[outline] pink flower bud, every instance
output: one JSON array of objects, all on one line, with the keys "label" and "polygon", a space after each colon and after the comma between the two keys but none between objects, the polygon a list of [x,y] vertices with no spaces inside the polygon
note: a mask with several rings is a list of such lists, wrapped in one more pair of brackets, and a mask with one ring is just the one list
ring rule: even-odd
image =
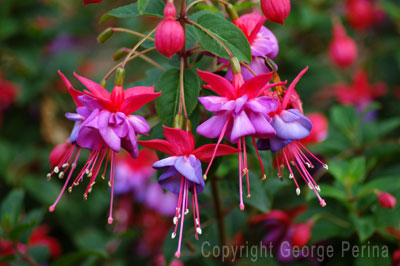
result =
[{"label": "pink flower bud", "polygon": [[168,2],[164,10],[164,19],[158,26],[155,35],[155,45],[157,50],[166,57],[171,58],[173,54],[177,52],[182,49],[184,43],[185,35],[184,31],[180,23],[175,20],[176,13],[176,9],[172,3]]},{"label": "pink flower bud", "polygon": [[169,2],[168,2],[165,7],[164,10],[164,18],[175,18],[176,16],[176,9],[173,3]]},{"label": "pink flower bud", "polygon": [[340,24],[335,24],[333,30],[333,39],[330,45],[329,51],[331,59],[334,64],[339,67],[347,67],[353,64],[357,58],[358,51],[357,46],[354,40],[349,37],[346,33],[344,27]]},{"label": "pink flower bud", "polygon": [[395,197],[389,193],[385,192],[378,192],[377,195],[379,202],[380,206],[384,208],[394,208],[396,204],[396,200],[397,201]]},{"label": "pink flower bud", "polygon": [[292,238],[292,243],[294,246],[301,247],[305,246],[309,241],[311,237],[311,231],[313,226],[313,222],[311,221],[310,221],[303,224],[298,224],[294,225],[294,228]]},{"label": "pink flower bud", "polygon": [[289,14],[291,9],[290,0],[261,0],[261,7],[264,14],[267,18],[270,21],[284,25],[284,23]]},{"label": "pink flower bud", "polygon": [[58,145],[54,147],[49,156],[49,161],[51,168],[58,166],[58,165],[62,160],[67,152],[67,151],[71,149],[72,145],[68,140],[67,142]]},{"label": "pink flower bud", "polygon": [[347,18],[349,23],[354,29],[362,31],[368,29],[374,24],[375,20],[375,14],[374,9],[370,1],[366,0],[347,0],[346,6]]},{"label": "pink flower bud", "polygon": [[103,1],[104,0],[83,0],[83,5],[91,4],[95,3],[99,3]]},{"label": "pink flower bud", "polygon": [[316,144],[321,142],[325,140],[327,136],[328,132],[328,121],[326,117],[323,114],[319,113],[310,113],[305,116],[309,118],[312,124],[312,129],[309,135],[305,138],[300,141],[305,145],[310,144]]}]

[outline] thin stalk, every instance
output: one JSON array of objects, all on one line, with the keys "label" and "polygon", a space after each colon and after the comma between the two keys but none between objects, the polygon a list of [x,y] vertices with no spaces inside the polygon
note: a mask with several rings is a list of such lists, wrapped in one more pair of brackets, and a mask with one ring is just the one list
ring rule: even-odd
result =
[{"label": "thin stalk", "polygon": [[251,67],[247,64],[243,62],[240,62],[240,64],[250,71],[255,77],[257,75]]},{"label": "thin stalk", "polygon": [[139,48],[142,43],[146,40],[156,31],[157,27],[156,27],[151,31],[141,40],[133,47],[130,53],[126,56],[124,60],[121,64],[121,67],[124,68],[127,62],[130,61],[130,58],[137,49],[138,48]]},{"label": "thin stalk", "polygon": [[[114,32],[122,32],[129,33],[129,34],[144,38],[146,35],[143,34],[138,32],[123,28],[120,28],[114,27],[110,29]],[[154,42],[155,41],[154,38],[150,37],[147,38],[147,39]]]},{"label": "thin stalk", "polygon": [[[134,55],[138,55],[140,58],[157,68],[163,71],[167,70],[166,69],[156,62],[149,57],[140,53],[141,52],[134,52]],[[124,51],[126,51],[128,54],[131,50],[129,48],[125,48]]]},{"label": "thin stalk", "polygon": [[[132,60],[138,57],[156,49],[157,48],[153,47],[144,50],[140,52],[136,52],[134,56],[133,54],[130,58],[128,58],[127,62]],[[122,63],[120,63],[115,66],[106,74],[102,80],[107,80],[118,67],[122,66]]]},{"label": "thin stalk", "polygon": [[195,5],[201,2],[203,2],[206,0],[197,0],[193,2],[188,5],[186,9],[186,14],[188,12],[190,8],[191,8]]},{"label": "thin stalk", "polygon": [[33,266],[40,266],[40,264],[39,264],[35,261],[27,254],[21,251],[18,247],[17,243],[13,242],[12,241],[12,246],[16,253],[25,261],[30,265]]},{"label": "thin stalk", "polygon": [[[221,205],[221,200],[217,179],[214,175],[210,180],[211,182],[212,195],[213,199],[214,205],[215,214],[217,222],[219,237],[219,239],[221,250],[224,250],[224,247],[227,246],[227,241],[225,228],[224,221],[224,217]],[[229,261],[230,254],[228,254],[227,258],[220,258],[223,260],[226,265],[229,265]]]},{"label": "thin stalk", "polygon": [[184,88],[184,76],[185,62],[184,57],[181,57],[180,62],[181,60],[180,69],[180,101],[182,105],[183,109],[184,116],[187,121],[188,118],[187,110],[186,107],[185,103]]}]

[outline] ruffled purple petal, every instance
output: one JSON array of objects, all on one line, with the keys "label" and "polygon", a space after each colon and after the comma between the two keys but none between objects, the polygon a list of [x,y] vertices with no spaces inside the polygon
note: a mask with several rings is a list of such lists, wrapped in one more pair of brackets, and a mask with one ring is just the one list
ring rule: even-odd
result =
[{"label": "ruffled purple petal", "polygon": [[234,106],[234,101],[229,101],[226,97],[212,96],[206,96],[204,97],[199,97],[198,100],[202,103],[206,110],[213,112],[220,111],[223,106],[226,107],[223,109],[228,110],[233,110]]},{"label": "ruffled purple petal", "polygon": [[277,137],[273,137],[269,140],[270,144],[270,148],[272,152],[277,152],[281,150],[283,148],[290,144],[293,140],[289,140],[281,139]]},{"label": "ruffled purple petal", "polygon": [[90,114],[94,109],[90,109],[85,106],[81,106],[76,108],[77,113],[84,117],[88,117]]},{"label": "ruffled purple petal", "polygon": [[208,138],[215,138],[219,137],[224,126],[227,120],[231,115],[231,112],[227,111],[222,111],[214,114],[211,118],[207,120],[197,127],[197,133]]},{"label": "ruffled purple petal", "polygon": [[202,174],[201,163],[194,155],[189,155],[191,156],[180,156],[175,162],[174,166],[179,173],[183,175],[186,179],[198,185],[200,186],[196,186],[197,193],[201,193],[203,190],[205,185],[204,182]]},{"label": "ruffled purple petal", "polygon": [[79,101],[86,107],[91,111],[92,111],[95,109],[104,109],[104,105],[103,104],[92,97],[88,95],[85,94],[83,95],[78,96]]},{"label": "ruffled purple petal", "polygon": [[276,136],[282,139],[289,140],[296,140],[304,138],[308,136],[311,130],[312,125],[309,119],[303,115],[298,111],[294,109],[285,110],[279,115],[275,115],[271,122],[271,124],[274,128],[276,132]]},{"label": "ruffled purple petal", "polygon": [[104,110],[99,114],[98,118],[98,122],[99,132],[102,137],[104,141],[113,151],[118,152],[120,151],[121,147],[121,140],[109,124],[110,116],[112,115],[109,111],[105,110]]},{"label": "ruffled purple petal", "polygon": [[246,94],[241,97],[237,99],[236,98],[235,107],[235,113],[239,113],[242,112],[243,108],[247,101],[248,97]]},{"label": "ruffled purple petal", "polygon": [[153,168],[157,170],[166,169],[164,168],[172,166],[176,163],[174,162],[180,157],[175,156],[171,156],[164,159],[158,161],[153,164]]},{"label": "ruffled purple petal", "polygon": [[97,124],[99,112],[99,109],[95,109],[89,116],[89,117],[85,119],[81,125],[78,133],[78,137],[76,139],[77,142],[80,147],[91,149],[96,149],[100,143],[101,141],[101,137],[99,133]]},{"label": "ruffled purple petal", "polygon": [[257,56],[268,57],[272,59],[276,57],[279,51],[278,41],[277,40],[275,36],[270,30],[263,26],[262,26],[251,46],[251,51],[253,56]]},{"label": "ruffled purple petal", "polygon": [[69,137],[71,143],[75,143],[78,137],[79,133],[82,123],[82,121],[79,121],[75,122],[74,126],[70,135],[70,139]]},{"label": "ruffled purple petal", "polygon": [[248,110],[249,109],[254,112],[259,113],[266,115],[271,112],[276,111],[278,104],[275,100],[270,97],[264,96],[256,98],[255,98],[248,101],[245,106]]},{"label": "ruffled purple petal", "polygon": [[269,138],[273,136],[275,136],[275,131],[273,127],[270,124],[268,120],[269,117],[261,114],[260,113],[248,112],[248,116],[252,124],[256,131],[255,136],[255,137],[260,138]]},{"label": "ruffled purple petal", "polygon": [[149,125],[145,119],[141,116],[137,115],[130,115],[128,118],[128,120],[131,125],[137,134],[147,134],[150,130],[151,129]]},{"label": "ruffled purple petal", "polygon": [[250,135],[252,135],[256,133],[256,131],[245,111],[242,111],[240,114],[235,117],[234,118],[233,126],[231,130],[231,132],[229,132],[229,140],[233,143],[237,143],[240,137]]},{"label": "ruffled purple petal", "polygon": [[182,177],[178,171],[176,170],[174,166],[170,166],[159,178],[159,184],[166,190],[178,195],[180,194],[180,189]]},{"label": "ruffled purple petal", "polygon": [[127,132],[126,137],[122,138],[121,141],[121,145],[135,160],[139,155],[139,149],[137,144],[137,140],[135,131],[131,125],[129,123],[125,122],[126,125],[128,129],[127,128]]},{"label": "ruffled purple petal", "polygon": [[80,121],[85,119],[86,118],[81,115],[76,113],[66,113],[65,116],[68,119],[74,121]]}]

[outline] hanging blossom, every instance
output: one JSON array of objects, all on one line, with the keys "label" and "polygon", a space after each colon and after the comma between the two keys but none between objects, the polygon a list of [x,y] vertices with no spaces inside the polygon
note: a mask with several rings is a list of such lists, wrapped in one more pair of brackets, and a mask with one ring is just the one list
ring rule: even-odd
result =
[{"label": "hanging blossom", "polygon": [[154,93],[154,87],[133,87],[124,91],[122,86],[115,85],[111,94],[99,84],[76,74],[75,77],[88,89],[81,92],[73,88],[71,84],[61,72],[59,72],[77,107],[77,114],[67,113],[65,117],[76,122],[68,141],[64,144],[58,146],[50,153],[50,163],[53,169],[47,176],[49,180],[54,173],[61,178],[68,173],[66,181],[56,201],[48,209],[53,212],[67,186],[76,167],[82,148],[91,150],[89,158],[68,189],[69,192],[82,181],[86,174],[90,180],[84,195],[84,200],[91,191],[101,167],[105,161],[104,171],[101,176],[104,180],[107,167],[110,161],[110,178],[108,183],[111,188],[111,197],[108,223],[113,223],[112,210],[114,190],[115,156],[123,148],[134,158],[138,158],[139,152],[136,138],[136,134],[147,134],[151,128],[143,117],[131,114],[139,109],[145,104],[157,98],[161,93]]},{"label": "hanging blossom", "polygon": [[166,127],[164,125],[164,135],[167,140],[158,139],[145,141],[138,141],[142,146],[168,154],[171,156],[154,163],[153,167],[158,170],[166,170],[159,178],[159,184],[168,191],[179,195],[176,211],[173,221],[175,225],[175,229],[171,237],[175,239],[179,221],[180,221],[180,232],[178,246],[175,256],[179,258],[181,249],[182,235],[185,215],[189,213],[188,205],[189,203],[189,191],[192,195],[193,215],[195,226],[195,236],[198,240],[198,234],[202,233],[200,222],[199,209],[198,204],[197,195],[203,191],[205,186],[202,173],[201,161],[206,162],[210,161],[211,157],[228,155],[233,154],[238,152],[238,150],[227,145],[220,144],[217,151],[217,145],[213,144],[208,144],[195,149],[195,140],[192,133],[179,129]]},{"label": "hanging blossom", "polygon": [[[266,19],[265,17],[260,14],[256,12],[251,12],[253,13],[243,15],[232,21],[236,26],[240,28],[246,37],[250,44],[252,56],[252,60],[249,66],[257,75],[265,73],[270,72],[270,69],[266,66],[265,62],[265,58],[269,58],[272,59],[276,57],[279,51],[278,41],[273,33],[263,25]],[[247,68],[242,66],[241,68],[241,72],[245,81],[249,80],[254,76]],[[229,68],[226,74],[225,78],[231,81],[233,78],[233,73],[231,68]],[[222,62],[226,62],[225,60]]]},{"label": "hanging blossom", "polygon": [[[302,103],[297,93],[294,89],[298,81],[307,72],[308,68],[307,66],[295,79],[289,86],[282,100],[278,95],[277,98],[279,106],[272,116],[271,124],[277,134],[273,137],[268,139],[263,138],[258,141],[257,145],[260,150],[270,150],[275,153],[278,171],[278,176],[281,177],[280,167],[286,164],[290,173],[289,178],[294,180],[296,187],[296,194],[300,196],[300,188],[296,179],[293,173],[293,167],[296,168],[300,175],[308,185],[316,194],[322,207],[326,206],[326,202],[319,195],[320,188],[310,174],[307,169],[314,167],[308,156],[312,157],[321,164],[324,168],[328,169],[328,165],[324,163],[320,160],[302,144],[300,140],[308,136],[312,128],[311,121],[303,114]],[[277,152],[281,151],[283,156],[278,156]]]},{"label": "hanging blossom", "polygon": [[[198,74],[207,84],[207,88],[216,92],[219,96],[213,96],[199,97],[199,100],[208,111],[215,112],[212,117],[197,127],[197,133],[209,138],[218,138],[217,147],[221,142],[224,136],[232,143],[237,144],[239,151],[239,177],[240,209],[244,210],[242,182],[242,176],[247,175],[247,183],[248,197],[250,197],[249,178],[247,166],[247,157],[245,140],[245,136],[252,136],[253,143],[256,149],[262,172],[262,179],[266,178],[261,160],[256,145],[255,138],[269,138],[275,135],[275,130],[270,124],[271,119],[268,114],[276,110],[279,104],[270,97],[264,96],[260,96],[264,91],[272,87],[284,84],[283,82],[272,84],[268,84],[272,77],[272,73],[261,74],[245,82],[241,74],[235,74],[231,83],[226,79],[215,74],[198,70]],[[204,176],[205,179],[215,156],[213,156]]]}]

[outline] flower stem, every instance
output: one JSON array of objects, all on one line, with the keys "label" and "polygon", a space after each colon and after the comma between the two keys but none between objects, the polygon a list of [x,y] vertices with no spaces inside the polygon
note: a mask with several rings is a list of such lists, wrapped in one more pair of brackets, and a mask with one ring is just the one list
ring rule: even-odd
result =
[{"label": "flower stem", "polygon": [[243,62],[240,62],[240,64],[250,71],[254,76],[258,76],[257,75],[251,67],[247,64]]},{"label": "flower stem", "polygon": [[18,247],[17,243],[16,242],[12,242],[12,246],[16,253],[25,261],[30,265],[33,266],[41,266],[37,262],[26,253],[21,251]]},{"label": "flower stem", "polygon": [[219,38],[215,36],[215,34],[211,32],[211,31],[199,24],[189,19],[186,19],[186,22],[189,24],[193,25],[197,27],[203,31],[212,38],[219,44],[220,44],[227,53],[230,56],[228,57],[233,57],[233,55],[231,51],[229,49]]},{"label": "flower stem", "polygon": [[[215,214],[217,222],[219,236],[219,240],[221,249],[222,251],[226,245],[227,247],[227,241],[225,228],[223,210],[222,212],[221,199],[219,189],[216,176],[212,176],[214,177],[210,178],[212,194],[214,205]],[[229,265],[231,260],[229,259],[230,255],[229,253],[226,257],[221,257],[221,258],[225,265]],[[226,255],[225,253],[223,256]]]},{"label": "flower stem", "polygon": [[[129,33],[129,34],[144,38],[146,35],[143,34],[138,32],[123,28],[120,28],[114,27],[110,29],[114,32],[122,32]],[[154,38],[150,37],[147,38],[147,39],[154,42],[155,41]]]},{"label": "flower stem", "polygon": [[[149,57],[139,52],[134,52],[134,55],[138,55],[140,58],[157,68],[163,71],[167,70],[162,66],[153,60]],[[124,48],[124,52],[125,51],[128,53],[132,50],[128,48]]]},{"label": "flower stem", "polygon": [[[145,54],[156,49],[155,47],[152,47],[139,52],[136,52],[135,54],[128,58],[127,62],[132,60]],[[108,72],[102,80],[107,80],[112,74],[117,69],[121,66],[122,66],[122,63],[120,63],[118,64]]]},{"label": "flower stem", "polygon": [[195,5],[201,2],[206,1],[204,0],[198,0],[194,1],[187,6],[186,11],[187,13],[190,9],[191,8]]},{"label": "flower stem", "polygon": [[157,27],[156,27],[151,31],[144,37],[134,46],[130,52],[125,58],[123,62],[121,63],[121,67],[124,68],[125,68],[126,63],[131,60],[130,58],[134,53],[140,46],[143,42],[149,38],[150,38],[151,35],[156,31]]},{"label": "flower stem", "polygon": [[183,108],[183,111],[185,119],[187,120],[188,118],[187,109],[186,109],[184,91],[184,77],[185,61],[184,57],[181,57],[180,62],[180,86],[180,106],[184,107]]}]

